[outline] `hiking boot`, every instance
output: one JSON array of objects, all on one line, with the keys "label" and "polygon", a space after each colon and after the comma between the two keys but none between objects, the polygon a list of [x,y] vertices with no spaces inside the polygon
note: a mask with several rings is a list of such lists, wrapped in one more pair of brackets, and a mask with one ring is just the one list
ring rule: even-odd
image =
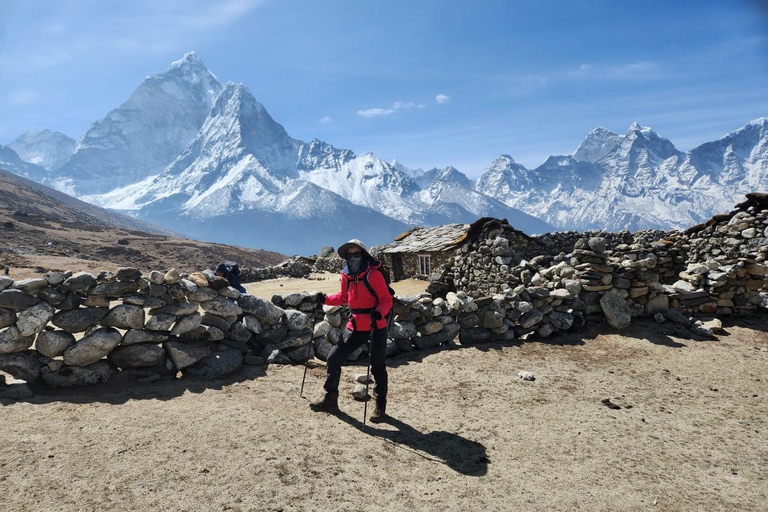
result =
[{"label": "hiking boot", "polygon": [[380,423],[386,420],[386,402],[379,402],[377,401],[370,419],[371,423]]},{"label": "hiking boot", "polygon": [[338,403],[338,393],[324,393],[315,401],[310,403],[310,407],[313,411],[324,412],[333,412],[339,410]]}]

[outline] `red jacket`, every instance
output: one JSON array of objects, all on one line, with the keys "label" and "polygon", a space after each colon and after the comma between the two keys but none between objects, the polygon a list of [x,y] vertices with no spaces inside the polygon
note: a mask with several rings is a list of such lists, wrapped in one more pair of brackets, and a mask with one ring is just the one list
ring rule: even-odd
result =
[{"label": "red jacket", "polygon": [[[380,268],[382,264],[375,260],[369,260],[369,266],[365,271],[361,272],[355,277],[349,275],[346,268],[341,272],[341,289],[339,293],[327,296],[325,301],[325,305],[338,306],[349,304],[350,309],[367,309],[374,308],[382,315],[382,319],[377,321],[376,325],[377,329],[385,329],[387,325],[386,317],[393,305],[393,299]],[[352,313],[352,319],[347,323],[347,328],[358,331],[371,331],[371,315],[367,313]],[[368,273],[368,280],[376,295],[370,293],[364,283],[363,278]]]}]

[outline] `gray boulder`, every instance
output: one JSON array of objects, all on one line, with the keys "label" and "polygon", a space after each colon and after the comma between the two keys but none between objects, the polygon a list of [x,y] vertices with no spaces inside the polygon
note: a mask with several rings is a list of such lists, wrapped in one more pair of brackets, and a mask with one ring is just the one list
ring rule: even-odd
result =
[{"label": "gray boulder", "polygon": [[199,312],[193,312],[195,313],[179,318],[170,332],[171,336],[178,336],[192,331],[201,326],[202,316]]},{"label": "gray boulder", "polygon": [[312,327],[312,320],[309,316],[302,312],[297,310],[285,310],[286,322],[287,327],[291,331],[296,331],[306,329]]},{"label": "gray boulder", "polygon": [[306,345],[290,349],[286,349],[284,352],[287,357],[294,363],[302,364],[306,362],[315,357],[314,347],[311,343]]},{"label": "gray boulder", "polygon": [[281,350],[303,346],[311,341],[313,332],[311,329],[303,329],[305,330],[293,331],[289,331],[287,335],[281,340],[276,343],[276,348]]},{"label": "gray boulder", "polygon": [[324,337],[332,328],[331,324],[325,321],[321,321],[316,324],[313,329],[313,338]]},{"label": "gray boulder", "polygon": [[544,315],[540,310],[536,309],[532,309],[525,313],[519,318],[518,322],[521,327],[525,329],[529,329],[537,324],[543,319]]},{"label": "gray boulder", "polygon": [[416,337],[411,341],[420,349],[425,349],[441,345],[453,340],[459,333],[461,328],[459,324],[455,322],[444,325],[443,330],[434,334],[426,336]]},{"label": "gray boulder", "polygon": [[15,378],[23,380],[27,382],[33,382],[39,378],[42,365],[36,352],[28,351],[6,354],[0,354],[0,370],[9,374]]},{"label": "gray boulder", "polygon": [[89,273],[85,272],[79,272],[66,279],[62,284],[64,291],[84,292],[97,283],[96,277]]},{"label": "gray boulder", "polygon": [[137,368],[159,366],[163,366],[165,362],[166,354],[165,350],[160,346],[153,344],[137,344],[135,345],[118,347],[108,355],[108,360],[120,368]]},{"label": "gray boulder", "polygon": [[162,272],[156,271],[151,271],[149,276],[149,280],[151,284],[159,285],[163,285],[164,283],[164,275]]},{"label": "gray boulder", "polygon": [[274,345],[281,341],[286,336],[288,332],[287,326],[283,324],[272,326],[263,329],[261,333],[256,336],[256,341],[261,345]]},{"label": "gray boulder", "polygon": [[226,317],[226,318],[211,314],[205,313],[202,318],[202,324],[216,327],[220,329],[226,333],[237,319],[237,317]]},{"label": "gray boulder", "polygon": [[114,372],[108,363],[104,361],[98,361],[89,365],[80,367],[76,366],[64,366],[54,372],[46,366],[42,367],[41,374],[43,381],[50,386],[55,387],[69,387],[93,385],[106,382]]},{"label": "gray boulder", "polygon": [[259,319],[252,315],[245,315],[242,320],[244,327],[253,333],[258,335],[262,331],[263,327]]},{"label": "gray boulder", "polygon": [[206,343],[183,343],[174,341],[170,341],[163,344],[163,347],[175,370],[181,370],[197,363],[210,354],[212,349],[210,345]]},{"label": "gray boulder", "polygon": [[67,273],[62,272],[58,272],[52,271],[53,272],[48,272],[43,275],[43,278],[48,282],[50,286],[55,287],[61,284],[69,277]]},{"label": "gray boulder", "polygon": [[106,356],[120,344],[122,338],[120,334],[117,330],[110,328],[99,328],[89,335],[76,342],[63,352],[65,364],[72,366],[86,366],[95,363]]},{"label": "gray boulder", "polygon": [[217,352],[209,355],[202,359],[198,364],[186,368],[183,373],[186,378],[187,376],[199,379],[211,380],[220,379],[229,376],[240,368],[243,363],[243,355],[238,349],[228,349],[222,352]]},{"label": "gray boulder", "polygon": [[34,336],[23,336],[15,325],[0,331],[0,354],[7,354],[25,351],[25,350],[29,349],[34,341]]},{"label": "gray boulder", "polygon": [[617,295],[612,293],[604,293],[600,299],[600,305],[609,325],[617,329],[621,329],[629,326],[631,322],[631,310],[626,301]]},{"label": "gray boulder", "polygon": [[235,299],[239,298],[241,294],[238,290],[231,286],[226,287],[218,290],[218,294],[223,297]]},{"label": "gray boulder", "polygon": [[393,336],[396,338],[402,338],[407,339],[416,337],[418,333],[416,326],[411,322],[393,322]]},{"label": "gray boulder", "polygon": [[573,324],[574,320],[573,316],[569,314],[564,312],[552,311],[546,315],[546,319],[553,328],[557,330],[564,331],[568,330]]},{"label": "gray boulder", "polygon": [[152,315],[160,314],[167,314],[179,317],[189,315],[199,310],[199,303],[192,301],[190,302],[174,302],[156,310],[149,311]]},{"label": "gray boulder", "polygon": [[143,308],[133,305],[122,304],[115,307],[100,321],[103,326],[114,327],[122,329],[141,329],[144,327],[145,315]]},{"label": "gray boulder", "polygon": [[268,301],[259,298],[252,295],[244,294],[237,301],[238,305],[246,312],[255,316],[265,324],[270,325],[278,324],[284,315],[284,310]]},{"label": "gray boulder", "polygon": [[0,291],[4,290],[12,286],[14,282],[14,280],[8,277],[4,276],[0,276]]},{"label": "gray boulder", "polygon": [[42,290],[37,294],[38,298],[42,299],[50,305],[57,306],[63,303],[67,297],[67,295],[55,288],[51,287],[47,287]]},{"label": "gray boulder", "polygon": [[35,296],[40,290],[49,286],[48,281],[43,278],[31,278],[14,282],[13,288],[20,290],[26,294]]},{"label": "gray boulder", "polygon": [[174,315],[164,314],[158,314],[156,315],[151,315],[145,326],[146,330],[161,331],[169,331],[178,318]]},{"label": "gray boulder", "polygon": [[224,297],[217,297],[212,300],[201,303],[201,308],[207,313],[223,317],[236,316],[240,315],[243,311],[237,303]]},{"label": "gray boulder", "polygon": [[4,308],[0,308],[0,329],[10,326],[15,325],[16,321],[16,314],[14,311]]},{"label": "gray boulder", "polygon": [[313,340],[314,352],[316,356],[323,361],[327,361],[329,353],[333,349],[334,345],[325,338],[321,337],[322,338],[316,338]]},{"label": "gray boulder", "polygon": [[87,328],[100,322],[109,312],[108,308],[79,308],[66,311],[61,311],[55,314],[52,320],[52,323],[65,331],[72,333],[84,332]]},{"label": "gray boulder", "polygon": [[203,302],[211,300],[218,297],[219,295],[216,291],[208,287],[199,287],[197,290],[188,294],[187,297],[191,300],[199,302]]},{"label": "gray boulder", "polygon": [[101,296],[108,298],[119,298],[124,296],[127,294],[137,292],[139,288],[137,283],[133,282],[114,282],[110,283],[105,283],[99,284],[89,291],[89,295]]},{"label": "gray boulder", "polygon": [[17,311],[27,309],[40,302],[37,298],[26,294],[20,290],[16,289],[7,289],[0,292],[0,308],[4,308]]},{"label": "gray boulder", "polygon": [[133,282],[138,280],[141,276],[141,272],[137,268],[133,267],[122,267],[117,270],[116,275],[116,279],[119,281],[128,281]]},{"label": "gray boulder", "polygon": [[125,334],[120,345],[127,346],[146,343],[161,343],[167,340],[168,336],[162,332],[154,332],[147,330],[128,330]]},{"label": "gray boulder", "polygon": [[71,334],[64,331],[56,330],[43,330],[37,337],[35,344],[36,350],[45,356],[50,358],[54,358],[62,354],[70,346],[75,343],[75,337]]},{"label": "gray boulder", "polygon": [[249,342],[253,334],[250,330],[246,329],[242,322],[235,322],[232,326],[229,331],[228,338],[244,343]]}]

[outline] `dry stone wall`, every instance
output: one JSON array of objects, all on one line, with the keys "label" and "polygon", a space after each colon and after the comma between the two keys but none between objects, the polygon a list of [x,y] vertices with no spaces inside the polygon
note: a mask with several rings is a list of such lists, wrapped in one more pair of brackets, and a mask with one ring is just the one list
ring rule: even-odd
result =
[{"label": "dry stone wall", "polygon": [[[718,325],[705,316],[746,316],[768,305],[768,196],[754,193],[735,210],[685,232],[580,237],[569,250],[528,256],[538,242],[498,221],[491,222],[455,254],[449,266],[431,279],[430,292],[412,297],[396,296],[387,349],[388,356],[449,345],[458,337],[461,344],[549,337],[581,328],[586,322],[605,322],[617,329],[628,327],[635,316],[651,316],[659,322],[674,322],[701,336],[712,336]],[[88,273],[54,272],[20,282],[0,276],[0,370],[20,379],[57,387],[103,383],[117,372],[125,372],[143,381],[180,377],[220,380],[245,365],[301,363],[315,356],[324,360],[342,337],[348,314],[348,308],[319,306],[310,292],[273,297],[270,301],[238,292],[210,271],[181,274],[175,270],[142,275],[136,268],[122,268],[115,272]],[[570,235],[557,238],[560,248],[571,243]],[[332,256],[318,259],[340,268]],[[8,396],[7,387],[0,381],[0,396]],[[365,345],[351,359],[365,354]]]}]

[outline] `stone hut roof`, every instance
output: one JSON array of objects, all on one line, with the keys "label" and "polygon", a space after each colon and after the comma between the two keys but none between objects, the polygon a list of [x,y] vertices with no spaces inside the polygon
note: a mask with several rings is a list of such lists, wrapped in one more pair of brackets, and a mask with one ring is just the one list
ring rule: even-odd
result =
[{"label": "stone hut roof", "polygon": [[378,252],[386,254],[426,252],[442,252],[454,249],[466,241],[470,225],[457,223],[431,227],[416,227],[396,237],[394,242],[380,247]]}]

